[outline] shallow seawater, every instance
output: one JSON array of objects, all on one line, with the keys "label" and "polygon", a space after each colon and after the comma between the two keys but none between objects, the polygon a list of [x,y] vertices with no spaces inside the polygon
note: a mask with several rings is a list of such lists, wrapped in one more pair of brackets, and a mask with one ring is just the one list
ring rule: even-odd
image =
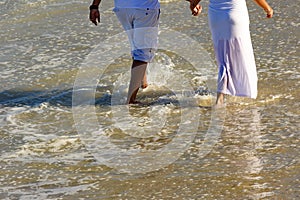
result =
[{"label": "shallow seawater", "polygon": [[[126,38],[112,10],[113,4],[109,1],[103,1],[101,24],[95,28],[88,20],[88,1],[75,1],[67,2],[59,0],[43,1],[20,0],[14,1],[0,1],[0,193],[0,199],[300,199],[299,130],[299,76],[299,4],[292,0],[269,3],[274,6],[275,14],[273,19],[265,20],[263,11],[252,2],[248,2],[251,25],[251,32],[259,79],[259,94],[256,100],[228,97],[226,107],[215,110],[211,105],[215,98],[214,83],[216,72],[213,50],[207,22],[207,2],[203,2],[203,15],[196,18],[191,16],[186,2],[177,0],[162,1],[161,18],[161,46],[157,54],[155,62],[148,67],[148,79],[150,86],[139,93],[138,98],[144,104],[131,106],[124,105],[129,79],[130,60]],[[114,54],[120,51],[122,55]],[[105,67],[99,68],[103,63]]]}]

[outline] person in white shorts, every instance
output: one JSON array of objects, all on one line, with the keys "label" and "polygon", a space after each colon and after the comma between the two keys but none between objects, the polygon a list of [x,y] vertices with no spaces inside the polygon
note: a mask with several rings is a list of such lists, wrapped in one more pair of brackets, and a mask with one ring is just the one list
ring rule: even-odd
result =
[{"label": "person in white shorts", "polygon": [[[157,48],[158,38],[158,30],[160,10],[160,5],[158,0],[114,0],[114,4],[115,6],[114,11],[124,29],[127,33],[131,46],[131,52],[133,61],[131,69],[131,78],[129,86],[128,93],[127,103],[130,104],[137,103],[136,96],[140,87],[145,88],[147,87],[146,69],[149,62],[153,60]],[[94,0],[90,8],[90,21],[96,25],[100,22],[100,18],[99,5],[102,0]]]}]

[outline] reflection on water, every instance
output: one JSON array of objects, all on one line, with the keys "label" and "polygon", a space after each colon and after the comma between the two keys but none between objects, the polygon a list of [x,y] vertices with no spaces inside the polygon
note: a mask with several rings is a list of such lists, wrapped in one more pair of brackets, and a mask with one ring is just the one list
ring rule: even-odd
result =
[{"label": "reflection on water", "polygon": [[[14,1],[0,1],[0,144],[0,199],[249,199],[300,199],[299,150],[299,36],[298,2],[292,0],[275,2],[275,19],[265,20],[262,11],[249,1],[249,10],[251,21],[251,32],[257,62],[259,79],[259,95],[257,100],[228,98],[225,119],[220,137],[215,142],[206,137],[214,117],[212,109],[204,106],[194,109],[199,114],[186,117],[186,124],[198,118],[199,125],[191,146],[174,162],[159,170],[146,173],[128,174],[99,163],[79,136],[73,120],[72,99],[74,80],[81,63],[96,45],[94,41],[103,40],[118,33],[122,30],[111,9],[112,1],[103,1],[102,24],[96,27],[88,22],[88,3],[84,1],[65,2],[60,0],[43,1],[18,0]],[[174,77],[174,72],[178,72],[190,80],[202,99],[210,101],[215,92],[205,90],[206,74],[195,74],[185,60],[171,55],[172,62],[160,55],[160,62],[169,62],[166,68],[155,66],[149,69],[149,77],[150,87],[140,93],[139,98],[147,105],[130,107],[129,113],[122,113],[126,107],[121,101],[126,92],[130,60],[126,54],[121,56],[107,70],[97,85],[95,108],[98,120],[103,127],[96,133],[108,136],[113,144],[124,149],[157,150],[172,142],[177,135],[176,132],[182,119],[178,95],[166,87],[164,76]],[[213,53],[206,15],[207,2],[203,2],[204,12],[202,17],[194,18],[190,16],[186,1],[162,1],[161,23],[198,41],[213,59]],[[213,148],[208,150],[204,147],[205,142],[212,142]],[[136,118],[134,122],[128,122],[129,116]],[[194,104],[186,107],[193,110]],[[141,132],[137,129],[144,131],[141,139]],[[154,128],[160,130],[153,133]],[[89,118],[88,114],[82,116]],[[131,130],[131,134],[125,134]]]}]

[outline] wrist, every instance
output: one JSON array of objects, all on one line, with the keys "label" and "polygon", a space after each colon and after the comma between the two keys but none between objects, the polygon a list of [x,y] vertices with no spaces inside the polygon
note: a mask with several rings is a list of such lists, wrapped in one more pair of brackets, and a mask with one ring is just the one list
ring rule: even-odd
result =
[{"label": "wrist", "polygon": [[98,5],[91,4],[93,5],[90,5],[89,9],[91,10],[96,9],[97,9],[98,11],[99,7]]}]

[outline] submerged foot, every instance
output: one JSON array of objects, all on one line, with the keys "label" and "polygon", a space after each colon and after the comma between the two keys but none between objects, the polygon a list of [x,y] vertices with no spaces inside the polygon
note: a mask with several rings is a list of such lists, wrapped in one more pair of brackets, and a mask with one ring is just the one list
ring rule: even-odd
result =
[{"label": "submerged foot", "polygon": [[136,106],[144,106],[149,104],[145,103],[144,103],[140,101],[132,101],[134,102],[130,102],[129,105]]},{"label": "submerged foot", "polygon": [[221,106],[224,105],[225,97],[223,96],[226,96],[222,93],[218,93],[217,95],[216,104],[217,106]]},{"label": "submerged foot", "polygon": [[141,84],[141,88],[144,89],[148,87],[148,83],[146,82],[147,83],[143,82]]},{"label": "submerged foot", "polygon": [[131,101],[127,104],[140,104],[142,102],[138,101],[134,100],[135,101]]}]

